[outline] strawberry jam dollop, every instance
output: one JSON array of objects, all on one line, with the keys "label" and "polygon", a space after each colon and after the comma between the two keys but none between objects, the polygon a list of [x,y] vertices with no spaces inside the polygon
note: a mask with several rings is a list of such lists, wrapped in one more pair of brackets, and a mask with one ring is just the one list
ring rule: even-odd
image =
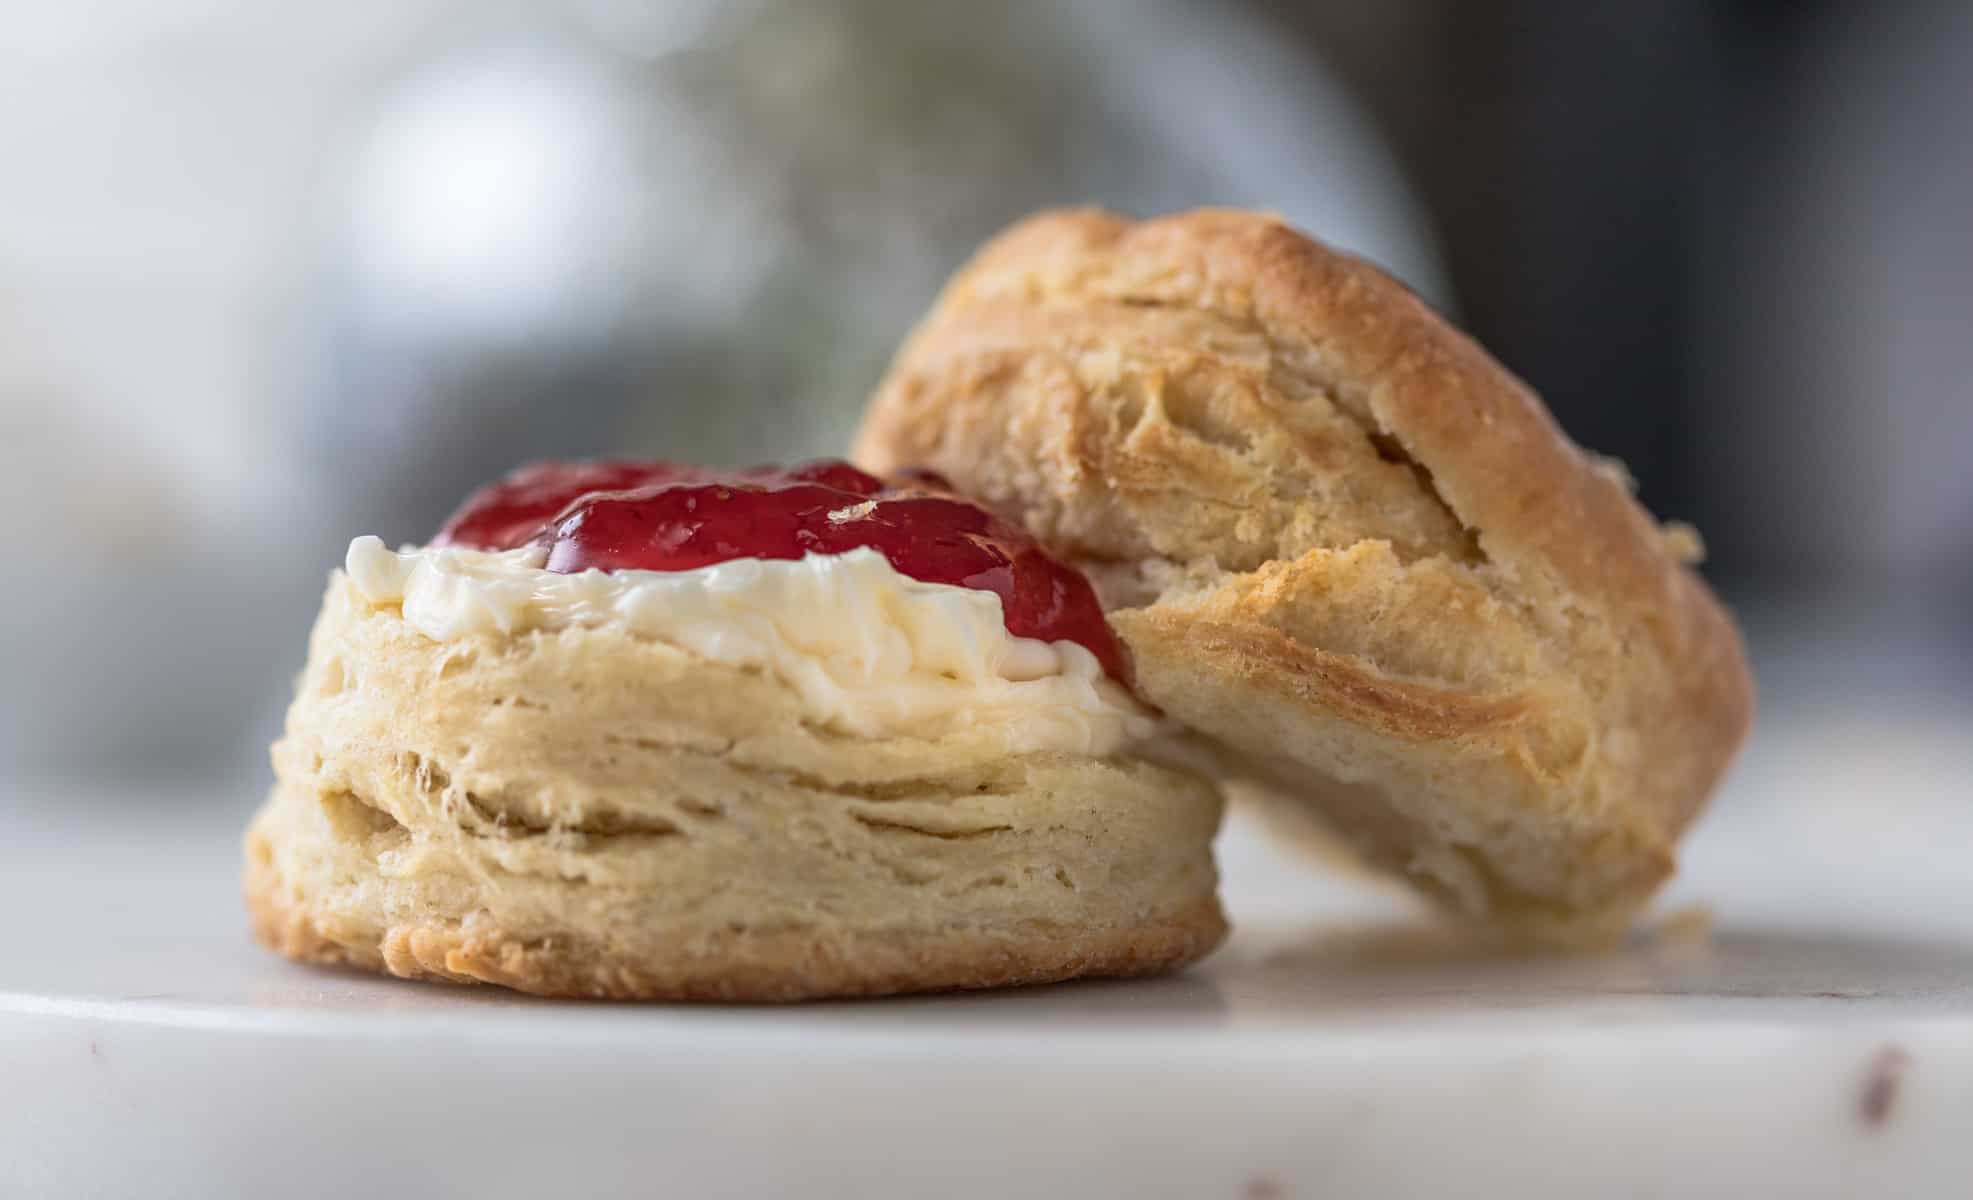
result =
[{"label": "strawberry jam dollop", "polygon": [[727,471],[656,461],[598,460],[532,463],[475,492],[444,525],[431,544],[500,551],[541,544],[548,549],[547,569],[558,573],[630,569],[679,572],[740,558],[791,560],[869,548],[881,553],[900,574],[922,581],[996,593],[1010,634],[1046,641],[1072,641],[1088,649],[1114,679],[1129,683],[1128,663],[1085,576],[1052,558],[1025,531],[990,514],[929,472],[911,472],[886,481],[838,460]]}]

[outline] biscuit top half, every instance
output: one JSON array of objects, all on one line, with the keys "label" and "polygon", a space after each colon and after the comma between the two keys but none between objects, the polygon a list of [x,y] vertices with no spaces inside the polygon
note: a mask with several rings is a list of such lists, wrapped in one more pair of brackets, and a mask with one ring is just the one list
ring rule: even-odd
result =
[{"label": "biscuit top half", "polygon": [[1671,870],[1673,845],[1716,784],[1750,723],[1754,695],[1738,631],[1691,567],[1700,545],[1691,529],[1660,526],[1634,499],[1622,467],[1574,447],[1528,388],[1392,278],[1258,213],[1209,209],[1140,222],[1090,209],[1042,213],[1001,234],[960,271],[898,355],[859,432],[854,455],[871,470],[927,466],[1025,525],[1091,575],[1136,663],[1145,697],[1213,742],[1230,768],[1306,803],[1375,861],[1409,876],[1457,911],[1561,929],[1614,929]]}]

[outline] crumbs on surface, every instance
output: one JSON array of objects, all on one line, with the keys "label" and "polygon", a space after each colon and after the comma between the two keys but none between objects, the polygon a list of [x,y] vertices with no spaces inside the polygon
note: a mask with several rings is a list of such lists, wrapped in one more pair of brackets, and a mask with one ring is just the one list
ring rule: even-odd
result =
[{"label": "crumbs on surface", "polygon": [[1653,945],[1684,947],[1702,947],[1710,944],[1717,921],[1717,914],[1712,905],[1704,902],[1692,902],[1664,913],[1644,931]]}]

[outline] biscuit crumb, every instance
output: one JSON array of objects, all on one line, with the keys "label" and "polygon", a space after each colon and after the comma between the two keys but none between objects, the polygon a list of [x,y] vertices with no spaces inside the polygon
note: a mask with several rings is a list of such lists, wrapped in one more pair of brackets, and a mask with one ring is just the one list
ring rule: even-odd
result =
[{"label": "biscuit crumb", "polygon": [[1702,537],[1696,528],[1684,522],[1672,521],[1666,523],[1660,530],[1661,543],[1668,556],[1686,565],[1698,565],[1704,561],[1706,552]]},{"label": "biscuit crumb", "polygon": [[1591,466],[1596,473],[1619,486],[1628,494],[1635,495],[1637,488],[1636,479],[1624,461],[1618,458],[1590,453]]},{"label": "biscuit crumb", "polygon": [[1663,946],[1703,946],[1709,943],[1716,923],[1717,915],[1712,906],[1703,902],[1694,902],[1669,911],[1660,917],[1648,930],[1648,935],[1653,944]]}]

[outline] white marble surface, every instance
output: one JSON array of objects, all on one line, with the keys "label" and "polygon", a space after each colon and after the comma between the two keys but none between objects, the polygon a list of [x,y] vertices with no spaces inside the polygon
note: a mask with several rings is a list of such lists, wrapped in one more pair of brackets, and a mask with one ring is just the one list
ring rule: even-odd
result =
[{"label": "white marble surface", "polygon": [[1802,718],[1762,738],[1691,850],[1667,909],[1703,902],[1715,914],[1711,933],[1663,932],[1601,959],[1506,961],[1468,954],[1436,937],[1392,894],[1307,871],[1236,822],[1221,846],[1237,936],[1202,968],[1169,980],[785,1009],[593,1006],[398,983],[291,967],[249,945],[234,890],[234,835],[244,807],[131,790],[105,794],[22,787],[0,810],[0,910],[8,913],[0,995],[0,1196],[356,1194],[946,1196],[1049,1194],[1258,1198],[1327,1195],[1966,1195],[1973,1178],[1973,808],[1963,713]]}]

